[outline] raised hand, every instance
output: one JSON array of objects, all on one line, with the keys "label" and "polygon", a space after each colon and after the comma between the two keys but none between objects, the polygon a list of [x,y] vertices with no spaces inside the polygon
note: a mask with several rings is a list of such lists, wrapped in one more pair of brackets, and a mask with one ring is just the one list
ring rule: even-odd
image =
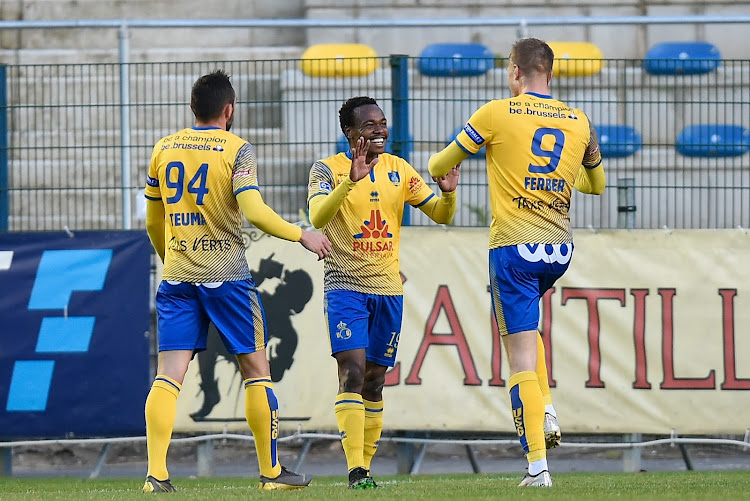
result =
[{"label": "raised hand", "polygon": [[433,177],[433,180],[437,182],[438,185],[442,192],[453,192],[457,187],[460,172],[459,172],[461,163],[458,163],[455,167],[450,170],[445,176],[441,177]]},{"label": "raised hand", "polygon": [[356,182],[366,177],[378,162],[378,157],[373,158],[369,164],[366,161],[367,154],[370,148],[370,141],[360,137],[352,150],[352,161],[349,176],[352,181]]},{"label": "raised hand", "polygon": [[325,235],[304,230],[302,230],[302,234],[299,242],[308,250],[316,254],[319,260],[325,258],[332,249],[332,245],[329,239]]}]

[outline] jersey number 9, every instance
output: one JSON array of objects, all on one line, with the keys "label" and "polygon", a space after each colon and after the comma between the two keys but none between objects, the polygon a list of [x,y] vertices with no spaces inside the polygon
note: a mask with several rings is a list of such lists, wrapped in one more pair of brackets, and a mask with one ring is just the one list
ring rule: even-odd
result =
[{"label": "jersey number 9", "polygon": [[[541,165],[529,164],[528,170],[532,173],[543,174],[547,174],[553,172],[559,164],[565,140],[565,135],[560,129],[548,128],[538,128],[535,133],[532,140],[531,150],[534,155],[545,158],[549,158],[549,163],[546,165]],[[542,144],[543,139],[549,135],[553,136],[555,141],[551,150],[543,149]]]}]

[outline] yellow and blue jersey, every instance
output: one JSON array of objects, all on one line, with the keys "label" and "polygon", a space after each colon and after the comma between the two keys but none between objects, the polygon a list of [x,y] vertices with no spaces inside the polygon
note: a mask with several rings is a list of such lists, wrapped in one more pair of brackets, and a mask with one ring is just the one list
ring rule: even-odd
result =
[{"label": "yellow and blue jersey", "polygon": [[526,93],[516,97],[488,102],[476,111],[456,138],[457,145],[472,155],[485,145],[492,220],[490,231],[490,248],[529,243],[559,244],[572,242],[572,233],[568,214],[573,186],[581,165],[591,168],[602,162],[595,135],[587,116],[582,112],[548,96],[532,93]]},{"label": "yellow and blue jersey", "polygon": [[[333,251],[325,258],[324,271],[324,287],[326,291],[340,289],[370,294],[387,295],[403,295],[399,264],[399,246],[401,223],[405,204],[419,207],[436,196],[423,179],[409,163],[396,156],[384,153],[367,177],[357,182],[331,221],[322,230],[332,243]],[[313,197],[327,195],[348,177],[351,166],[351,157],[349,153],[341,153],[315,162],[311,168],[308,189],[308,203]]]},{"label": "yellow and blue jersey", "polygon": [[241,234],[242,214],[236,199],[236,194],[247,189],[258,189],[256,156],[251,144],[234,134],[218,128],[188,128],[163,138],[154,146],[144,195],[150,200],[161,200],[165,208],[165,232],[166,246],[163,279],[187,282],[216,282],[251,278]]}]

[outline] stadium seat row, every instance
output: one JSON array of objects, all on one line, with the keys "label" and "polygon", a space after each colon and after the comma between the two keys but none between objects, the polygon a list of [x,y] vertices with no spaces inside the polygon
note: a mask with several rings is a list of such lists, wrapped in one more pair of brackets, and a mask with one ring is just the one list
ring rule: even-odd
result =
[{"label": "stadium seat row", "polygon": [[[418,59],[418,69],[424,76],[439,77],[453,77],[481,75],[498,66],[503,57],[495,56],[489,48],[479,43],[438,43],[425,46]],[[379,67],[376,50],[366,44],[347,44],[318,44],[310,47],[302,54],[301,69],[307,75],[318,77],[350,77],[370,74]],[[643,68],[647,73],[655,75],[686,75],[710,73],[719,66],[721,56],[717,47],[710,43],[701,41],[686,42],[665,42],[654,45],[647,53],[643,62]],[[599,47],[589,42],[548,42],[556,56],[553,70],[556,76],[575,77],[594,75],[602,69],[603,54]]]},{"label": "stadium seat row", "polygon": [[[739,125],[721,124],[698,124],[685,127],[678,135],[676,139],[676,150],[682,155],[694,157],[723,157],[740,156],[750,151],[750,130]],[[626,125],[595,125],[603,157],[614,158],[626,157],[634,154],[642,148],[642,137],[633,127]],[[346,137],[342,134],[337,142],[337,152],[346,152],[349,148]],[[459,125],[445,143],[452,142],[463,127]],[[485,154],[484,147],[470,158],[482,158]],[[390,141],[386,147],[386,152],[393,153],[392,145]],[[413,140],[411,136],[406,148],[411,151]]]}]

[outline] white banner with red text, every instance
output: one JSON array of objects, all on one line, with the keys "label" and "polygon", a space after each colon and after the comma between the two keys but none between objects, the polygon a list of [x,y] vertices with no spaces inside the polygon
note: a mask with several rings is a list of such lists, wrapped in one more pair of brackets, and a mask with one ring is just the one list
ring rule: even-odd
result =
[{"label": "white banner with red text", "polygon": [[[575,250],[569,270],[543,298],[540,328],[544,335],[552,393],[560,424],[566,432],[682,434],[744,433],[750,426],[750,234],[737,230],[645,231],[580,231],[575,233]],[[404,316],[395,368],[388,372],[384,392],[386,429],[513,432],[508,400],[508,368],[491,312],[488,273],[487,230],[444,227],[406,228],[402,232],[400,263],[404,282]],[[253,231],[246,232],[247,259],[262,295],[270,337],[268,351],[283,429],[330,430],[337,428],[332,406],[338,389],[336,364],[332,356],[323,316],[322,263],[300,246]],[[208,348],[192,362],[178,402],[177,431],[247,430],[244,415],[244,391],[235,360],[225,352],[214,332]]]}]

